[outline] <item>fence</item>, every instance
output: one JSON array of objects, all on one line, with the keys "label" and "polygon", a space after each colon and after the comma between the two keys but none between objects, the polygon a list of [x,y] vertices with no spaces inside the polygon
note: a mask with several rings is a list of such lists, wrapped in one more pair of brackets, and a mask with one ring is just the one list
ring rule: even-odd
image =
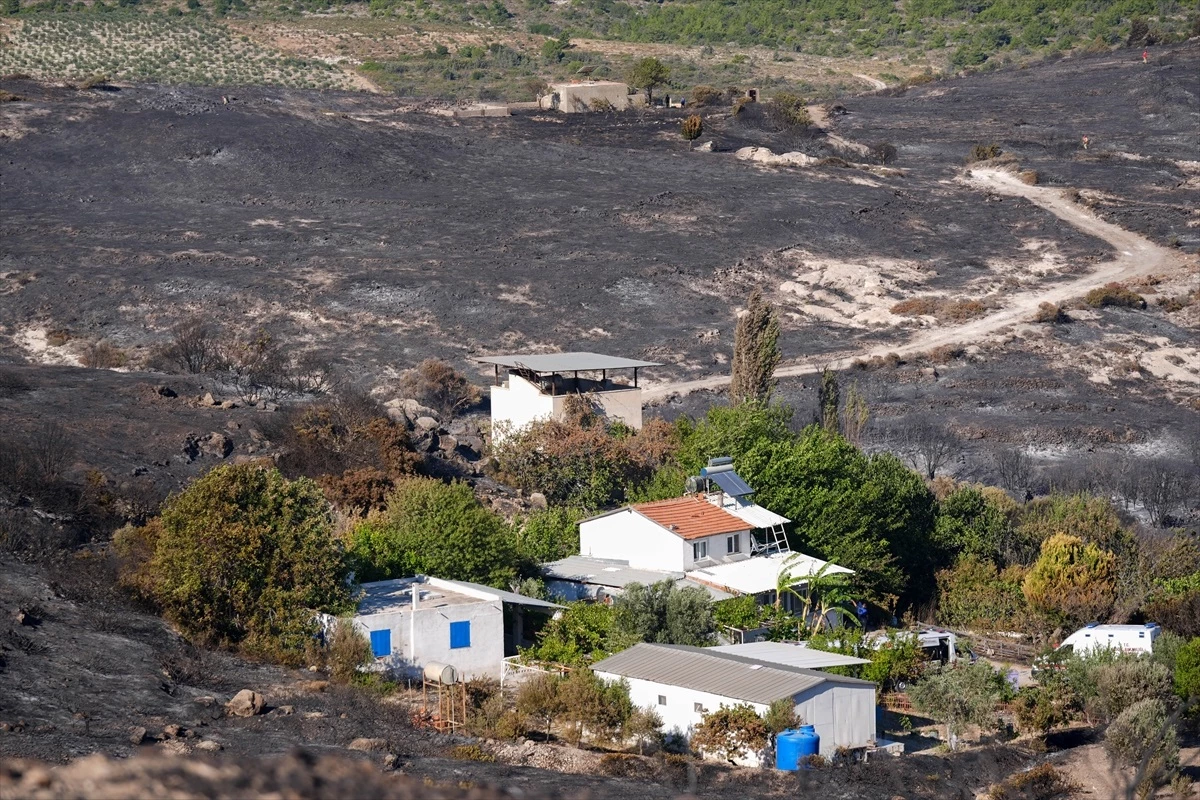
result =
[{"label": "fence", "polygon": [[501,690],[516,688],[531,677],[542,674],[552,674],[561,677],[566,675],[571,670],[561,665],[542,662],[520,663],[521,656],[511,656],[503,659],[501,677]]}]

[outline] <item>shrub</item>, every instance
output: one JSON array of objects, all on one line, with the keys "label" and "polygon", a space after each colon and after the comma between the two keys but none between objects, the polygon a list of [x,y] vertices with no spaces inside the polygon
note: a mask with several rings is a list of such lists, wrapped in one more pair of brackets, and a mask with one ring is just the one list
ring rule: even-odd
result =
[{"label": "shrub", "polygon": [[401,380],[400,387],[401,392],[438,411],[445,419],[465,409],[478,403],[481,397],[480,389],[447,363],[437,359],[426,359],[415,368],[407,371]]},{"label": "shrub", "polygon": [[718,710],[703,713],[701,722],[693,730],[690,740],[691,747],[698,752],[718,756],[733,763],[738,759],[763,750],[769,741],[770,732],[765,722],[748,703],[729,706],[722,704]]},{"label": "shrub", "polygon": [[999,145],[995,143],[986,144],[978,144],[973,146],[966,160],[968,163],[972,163],[991,160],[999,157],[1003,152]]},{"label": "shrub", "polygon": [[[118,550],[126,555],[124,578],[127,585],[144,588],[158,602],[167,617],[186,633],[220,643],[242,646],[251,651],[295,660],[316,631],[313,611],[340,613],[352,610],[345,555],[333,534],[329,507],[319,490],[310,480],[287,481],[277,470],[264,470],[252,465],[219,466],[164,503],[160,516],[142,529],[127,530],[125,543],[118,542]],[[148,561],[137,559],[150,553]]]},{"label": "shrub", "polygon": [[953,567],[937,573],[938,596],[937,619],[943,624],[956,627],[979,628],[990,631],[1023,631],[1035,626],[1035,621],[1022,591],[1025,569],[1016,564],[1001,570],[992,562],[975,555],[968,555],[959,559]]},{"label": "shrub", "polygon": [[484,750],[478,745],[470,744],[453,746],[449,753],[449,757],[456,760],[462,760],[489,763],[494,763],[496,760],[495,756]]},{"label": "shrub", "polygon": [[1200,699],[1200,636],[1192,639],[1186,644],[1180,647],[1176,655],[1174,674],[1174,690],[1179,697],[1184,700]]},{"label": "shrub", "polygon": [[1018,178],[1024,183],[1028,185],[1036,185],[1039,183],[1040,177],[1038,172],[1034,170],[1023,170],[1018,173]]},{"label": "shrub", "polygon": [[984,315],[987,311],[987,307],[982,303],[976,300],[958,300],[945,303],[941,310],[941,315],[956,323],[961,323]]},{"label": "shrub", "polygon": [[1112,720],[1138,701],[1152,699],[1168,702],[1172,699],[1172,675],[1167,667],[1157,662],[1141,658],[1122,658],[1110,664],[1102,665],[1095,670],[1094,676],[1100,708],[1108,720]]},{"label": "shrub", "polygon": [[1145,604],[1145,611],[1148,617],[1160,623],[1166,629],[1187,638],[1200,637],[1200,571],[1191,575],[1161,582],[1150,594]]},{"label": "shrub", "polygon": [[416,574],[435,575],[444,579],[472,581],[507,588],[516,576],[516,548],[512,531],[500,517],[480,504],[467,484],[459,482],[447,483],[427,478],[405,478],[398,481],[385,510],[374,514],[356,525],[350,534],[351,553],[361,579],[367,581],[390,579]]},{"label": "shrub", "polygon": [[523,682],[518,689],[515,702],[516,709],[542,728],[548,738],[553,721],[562,711],[562,701],[557,690],[562,679],[552,673],[540,673]]},{"label": "shrub", "polygon": [[1075,790],[1075,786],[1066,775],[1051,764],[1043,764],[1028,770],[1012,775],[989,789],[986,800],[1057,800],[1071,796]]},{"label": "shrub", "polygon": [[107,75],[97,74],[86,79],[77,85],[78,90],[88,90],[94,88],[102,88],[108,85],[109,80]]},{"label": "shrub", "polygon": [[330,629],[326,655],[331,674],[338,681],[348,683],[356,676],[360,668],[374,662],[374,655],[369,641],[350,619],[338,619]]},{"label": "shrub", "polygon": [[356,470],[348,470],[340,475],[321,475],[315,479],[327,498],[335,507],[351,516],[362,517],[373,511],[383,510],[386,506],[386,499],[394,488],[394,481],[387,474],[376,468],[368,467]]},{"label": "shrub", "polygon": [[706,85],[697,85],[692,89],[691,96],[691,104],[698,106],[708,106],[715,105],[721,102],[723,98],[723,93],[714,87]]},{"label": "shrub", "polygon": [[879,142],[871,146],[871,154],[874,161],[881,165],[886,165],[894,162],[898,154],[897,148],[893,145],[887,142]]},{"label": "shrub", "polygon": [[602,774],[614,777],[637,778],[644,776],[647,771],[647,766],[642,756],[628,753],[606,753],[601,758],[599,764],[599,770]]},{"label": "shrub", "polygon": [[1063,324],[1070,322],[1070,318],[1064,309],[1054,303],[1044,302],[1039,305],[1034,321],[1039,323],[1054,324]]},{"label": "shrub", "polygon": [[1031,607],[1055,618],[1074,623],[1082,623],[1107,617],[1116,599],[1116,557],[1110,552],[1077,537],[1064,534],[1054,534],[1043,542],[1040,556],[1026,576],[1023,585],[1023,592]]},{"label": "shrub", "polygon": [[693,141],[701,136],[703,132],[703,122],[701,117],[695,113],[685,118],[681,124],[681,136],[688,141]]},{"label": "shrub", "polygon": [[1085,296],[1085,303],[1094,308],[1099,308],[1110,306],[1145,309],[1147,305],[1143,297],[1130,290],[1120,283],[1109,283],[1104,286],[1089,291]]},{"label": "shrub", "polygon": [[807,128],[812,122],[803,99],[795,94],[780,91],[764,104],[767,115],[779,125],[784,128]]},{"label": "shrub", "polygon": [[218,341],[215,328],[200,318],[193,318],[182,323],[175,327],[172,333],[172,342],[161,351],[162,358],[189,373],[200,374],[218,371],[224,367],[224,358],[222,349]]},{"label": "shrub", "polygon": [[579,534],[578,523],[581,515],[573,509],[562,507],[550,507],[532,512],[519,526],[517,532],[517,547],[522,555],[534,562],[543,563],[560,559],[579,552]]},{"label": "shrub", "polygon": [[81,362],[84,367],[95,369],[114,369],[124,366],[128,360],[126,354],[118,348],[105,341],[101,340],[90,344],[85,348],[81,356]]},{"label": "shrub", "polygon": [[1018,691],[1012,703],[1018,723],[1023,731],[1036,732],[1045,735],[1053,728],[1071,721],[1074,717],[1074,696],[1062,682],[1049,682],[1042,685],[1025,686]]},{"label": "shrub", "polygon": [[629,584],[613,605],[616,628],[636,640],[665,644],[704,646],[714,644],[715,632],[711,602],[707,590],[697,587],[679,587],[671,580],[664,580],[649,586],[633,583]]},{"label": "shrub", "polygon": [[909,690],[909,697],[916,710],[946,724],[953,748],[955,738],[961,735],[967,725],[974,724],[986,730],[994,729],[996,725],[995,704],[1005,698],[1009,688],[1003,675],[986,662],[980,661],[973,664],[940,670],[930,673]]},{"label": "shrub", "polygon": [[1169,718],[1167,708],[1161,700],[1151,698],[1139,701],[1123,711],[1107,729],[1104,742],[1106,750],[1112,758],[1127,766],[1138,766],[1146,761],[1144,784],[1151,787],[1163,783],[1179,765],[1179,749],[1174,726]]},{"label": "shrub", "polygon": [[921,316],[932,315],[937,312],[939,305],[938,299],[931,297],[913,297],[894,304],[890,309],[891,313],[904,316]]},{"label": "shrub", "polygon": [[533,647],[523,651],[524,655],[536,660],[572,666],[585,665],[631,646],[635,642],[617,630],[611,606],[586,602],[567,603],[565,611],[547,623],[538,636],[538,643]]}]

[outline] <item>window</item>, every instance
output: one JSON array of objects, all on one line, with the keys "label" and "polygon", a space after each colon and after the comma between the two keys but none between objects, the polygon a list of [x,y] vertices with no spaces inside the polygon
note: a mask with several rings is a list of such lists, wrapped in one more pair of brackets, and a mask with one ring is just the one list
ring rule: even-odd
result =
[{"label": "window", "polygon": [[693,560],[699,560],[708,557],[708,541],[700,541],[693,543]]},{"label": "window", "polygon": [[702,703],[698,702],[694,702],[694,711],[701,714],[705,713],[705,709]]},{"label": "window", "polygon": [[740,552],[740,534],[734,534],[734,535],[727,537],[727,553],[731,554]]},{"label": "window", "polygon": [[377,658],[385,657],[391,654],[390,636],[391,630],[378,630],[376,631],[370,631],[369,637],[373,655]]},{"label": "window", "polygon": [[667,705],[666,696],[664,695],[658,695],[658,705],[663,706]]},{"label": "window", "polygon": [[470,621],[457,621],[450,623],[450,649],[469,648],[471,645]]}]

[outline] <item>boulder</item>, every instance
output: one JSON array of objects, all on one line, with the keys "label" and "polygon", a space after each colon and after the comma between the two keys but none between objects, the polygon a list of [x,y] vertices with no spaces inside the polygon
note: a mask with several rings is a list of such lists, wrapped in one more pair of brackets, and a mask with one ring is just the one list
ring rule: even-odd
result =
[{"label": "boulder", "polygon": [[164,726],[162,734],[165,738],[178,738],[183,732],[183,728],[177,724],[169,724]]},{"label": "boulder", "polygon": [[409,418],[416,419],[423,416],[427,416],[437,418],[438,414],[434,409],[427,407],[412,399],[406,399],[402,401],[402,406]]},{"label": "boulder", "polygon": [[366,752],[385,752],[389,749],[387,740],[382,738],[369,738],[361,737],[353,740],[347,747],[351,750]]},{"label": "boulder", "polygon": [[389,419],[399,425],[403,425],[407,428],[411,428],[411,421],[403,408],[393,407],[389,408],[385,408],[385,414]]},{"label": "boulder", "polygon": [[195,750],[206,752],[217,752],[222,750],[223,746],[218,742],[211,740],[203,740],[195,745]]},{"label": "boulder", "polygon": [[544,509],[548,507],[548,502],[546,496],[540,492],[534,492],[529,495],[529,502],[532,507],[536,509]]},{"label": "boulder", "polygon": [[235,401],[231,400],[225,400],[218,405],[223,409],[234,409],[238,407],[238,405]]},{"label": "boulder", "polygon": [[293,715],[295,711],[294,706],[290,705],[282,705],[274,709],[272,713],[273,714],[281,716],[288,716]]},{"label": "boulder", "polygon": [[147,728],[140,726],[132,728],[129,739],[130,743],[136,746],[144,743],[147,738]]},{"label": "boulder", "polygon": [[249,689],[243,689],[236,694],[224,707],[231,716],[248,717],[261,713],[266,704],[263,696]]},{"label": "boulder", "polygon": [[436,449],[438,438],[433,432],[425,432],[424,434],[412,440],[413,449],[417,452],[422,453],[428,453]]},{"label": "boulder", "polygon": [[422,431],[436,431],[440,426],[439,420],[427,415],[417,417],[414,421],[415,429]]},{"label": "boulder", "polygon": [[481,437],[473,436],[457,436],[458,452],[467,459],[473,461],[477,460],[481,457],[484,447],[484,441]]},{"label": "boulder", "polygon": [[713,142],[710,140],[694,148],[698,152],[713,152]]},{"label": "boulder", "polygon": [[233,452],[234,446],[232,440],[223,434],[218,432],[213,432],[199,441],[199,448],[203,453],[220,458],[226,458]]},{"label": "boulder", "polygon": [[210,391],[203,396],[201,400],[202,404],[210,406],[214,406],[219,404],[219,402]]},{"label": "boulder", "polygon": [[446,453],[452,453],[457,449],[458,441],[454,436],[447,434],[442,434],[438,436],[438,445],[439,449]]},{"label": "boulder", "polygon": [[199,437],[195,434],[188,434],[182,447],[182,452],[185,458],[189,462],[194,461],[200,454],[200,450]]}]

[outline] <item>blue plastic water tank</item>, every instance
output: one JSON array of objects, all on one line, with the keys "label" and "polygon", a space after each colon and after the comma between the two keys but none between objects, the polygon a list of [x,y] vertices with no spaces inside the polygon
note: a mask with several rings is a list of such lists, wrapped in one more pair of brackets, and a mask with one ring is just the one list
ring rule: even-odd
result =
[{"label": "blue plastic water tank", "polygon": [[797,729],[787,729],[776,736],[776,768],[780,770],[794,771],[800,768],[802,759],[819,754],[820,738],[812,725],[804,725]]}]

